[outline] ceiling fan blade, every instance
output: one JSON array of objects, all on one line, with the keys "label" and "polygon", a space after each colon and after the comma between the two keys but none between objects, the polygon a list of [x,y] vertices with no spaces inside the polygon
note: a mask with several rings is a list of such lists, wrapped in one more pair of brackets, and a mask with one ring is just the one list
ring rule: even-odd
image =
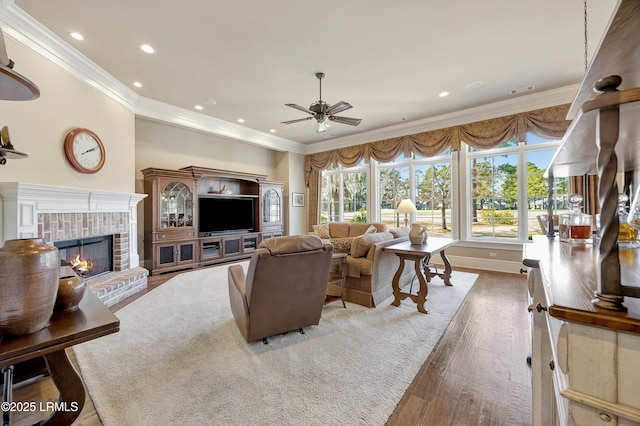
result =
[{"label": "ceiling fan blade", "polygon": [[326,114],[330,115],[338,113],[346,110],[352,108],[352,105],[347,102],[341,101],[331,106],[326,110]]},{"label": "ceiling fan blade", "polygon": [[295,123],[309,120],[313,118],[314,117],[306,117],[306,118],[290,120],[288,121],[281,122],[281,124],[291,124]]},{"label": "ceiling fan blade", "polygon": [[347,117],[335,116],[331,115],[327,118],[332,121],[344,124],[355,126],[359,125],[362,119]]},{"label": "ceiling fan blade", "polygon": [[284,104],[287,106],[313,115],[315,113],[313,112],[307,108],[294,104],[288,103],[290,104]]}]

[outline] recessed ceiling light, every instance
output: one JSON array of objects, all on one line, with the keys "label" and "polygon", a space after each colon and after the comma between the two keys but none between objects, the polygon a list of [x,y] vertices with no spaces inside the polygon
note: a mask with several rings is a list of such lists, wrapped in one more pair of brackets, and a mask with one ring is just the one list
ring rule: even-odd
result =
[{"label": "recessed ceiling light", "polygon": [[244,119],[240,118],[236,120],[238,121],[236,122],[243,123],[246,121]]},{"label": "recessed ceiling light", "polygon": [[148,44],[140,44],[139,43],[138,48],[145,53],[152,54],[156,53],[156,51],[153,47]]},{"label": "recessed ceiling light", "polygon": [[142,87],[142,84],[140,82],[136,81],[133,84],[135,87],[140,88]]},{"label": "recessed ceiling light", "polygon": [[199,105],[195,105],[194,108],[197,110],[202,110],[204,109],[203,106]]},{"label": "recessed ceiling light", "polygon": [[466,87],[468,89],[475,89],[480,87],[484,84],[483,82],[478,80],[479,81],[474,81],[467,84]]},{"label": "recessed ceiling light", "polygon": [[76,40],[81,41],[85,40],[84,39],[83,35],[77,32],[72,32],[71,31],[70,36]]},{"label": "recessed ceiling light", "polygon": [[446,91],[444,91],[440,93],[439,94],[438,96],[442,98],[442,97],[446,97],[449,96],[450,93]]},{"label": "recessed ceiling light", "polygon": [[270,129],[271,134],[272,133],[275,133],[276,131],[276,129]]}]

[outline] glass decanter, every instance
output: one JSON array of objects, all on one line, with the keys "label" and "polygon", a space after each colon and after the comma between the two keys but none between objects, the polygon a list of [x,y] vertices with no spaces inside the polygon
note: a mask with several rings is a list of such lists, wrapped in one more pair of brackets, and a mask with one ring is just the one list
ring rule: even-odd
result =
[{"label": "glass decanter", "polygon": [[635,243],[637,239],[638,235],[638,229],[634,228],[629,222],[629,213],[626,208],[626,204],[630,198],[626,194],[620,193],[618,197],[618,211],[619,225],[618,242],[619,244],[630,245]]},{"label": "glass decanter", "polygon": [[582,196],[578,194],[571,194],[568,199],[570,207],[568,212],[563,214],[559,215],[559,235],[560,241],[569,242],[577,244],[584,244],[590,242],[591,238],[591,228],[592,220],[591,215],[582,213],[580,206],[583,200]]}]

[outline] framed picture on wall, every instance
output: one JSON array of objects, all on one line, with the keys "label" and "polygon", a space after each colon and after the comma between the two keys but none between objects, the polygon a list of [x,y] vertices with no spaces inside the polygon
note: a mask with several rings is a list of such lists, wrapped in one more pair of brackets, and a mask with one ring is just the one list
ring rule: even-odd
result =
[{"label": "framed picture on wall", "polygon": [[295,207],[304,207],[304,201],[305,203],[304,195],[303,193],[299,193],[293,192],[292,195],[292,206]]}]

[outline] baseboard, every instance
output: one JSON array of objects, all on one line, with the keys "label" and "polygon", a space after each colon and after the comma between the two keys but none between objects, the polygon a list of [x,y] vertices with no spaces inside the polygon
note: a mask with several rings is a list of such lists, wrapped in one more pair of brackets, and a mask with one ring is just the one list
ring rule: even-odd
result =
[{"label": "baseboard", "polygon": [[[455,267],[460,267],[484,270],[499,272],[513,273],[520,274],[520,270],[524,267],[521,262],[488,259],[484,258],[479,258],[447,255],[448,258],[455,272]],[[440,267],[444,267],[439,256],[435,256],[431,258],[430,263],[434,263]]]}]

